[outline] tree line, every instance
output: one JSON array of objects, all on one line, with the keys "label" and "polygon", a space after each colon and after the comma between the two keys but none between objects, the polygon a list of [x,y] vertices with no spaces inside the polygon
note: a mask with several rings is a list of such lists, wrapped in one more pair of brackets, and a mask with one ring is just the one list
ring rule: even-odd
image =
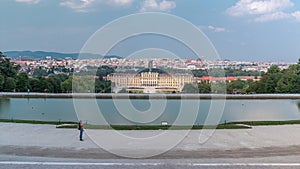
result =
[{"label": "tree line", "polygon": [[[9,59],[0,52],[0,92],[35,92],[58,93],[71,93],[72,91],[73,75],[61,74],[50,74],[44,70],[40,68],[36,69],[32,76],[28,76],[27,72],[20,72],[20,66],[12,64]],[[96,76],[101,77],[94,79],[93,84],[95,84],[93,91],[88,91],[91,92],[102,93],[106,93],[111,92],[110,86],[111,86],[110,82],[103,79],[103,76],[105,76],[113,71],[111,68],[104,66],[97,69]],[[75,84],[81,81],[86,82],[84,78],[76,78],[80,80],[75,80]]]},{"label": "tree line", "polygon": [[266,73],[262,72],[261,75],[260,80],[256,81],[250,80],[244,81],[240,79],[233,81],[222,81],[209,83],[204,81],[196,84],[186,84],[183,89],[183,93],[233,93],[235,92],[239,94],[254,93],[266,94],[269,93],[288,93],[286,94],[300,93],[300,58],[298,62],[299,63],[291,65],[288,69],[279,70],[281,69],[277,66],[271,66]]},{"label": "tree line", "polygon": [[[64,74],[51,74],[44,72],[41,68],[36,69],[37,72],[30,76],[25,72],[20,72],[20,66],[12,64],[8,58],[6,58],[0,51],[0,92],[37,92],[60,93],[70,93],[74,89],[78,92],[86,92],[107,93],[111,92],[111,81],[106,81],[103,77],[115,72],[114,68],[106,66],[96,67],[88,67],[88,71],[83,71],[75,74],[76,76]],[[266,73],[262,72],[224,69],[223,76],[225,71],[225,76],[256,76],[260,75],[261,79],[258,81],[249,80],[245,81],[239,79],[234,81],[224,81],[212,83],[204,81],[194,84],[186,84],[183,89],[183,93],[231,93],[234,91],[238,91],[238,93],[300,93],[300,58],[298,63],[290,66],[288,69],[280,70],[278,66],[271,66]],[[193,70],[192,73],[197,77],[201,77],[209,75],[215,75],[215,77],[220,77],[223,71],[211,71],[199,70]],[[93,76],[96,72],[96,78]],[[88,85],[93,84],[92,87]]]}]

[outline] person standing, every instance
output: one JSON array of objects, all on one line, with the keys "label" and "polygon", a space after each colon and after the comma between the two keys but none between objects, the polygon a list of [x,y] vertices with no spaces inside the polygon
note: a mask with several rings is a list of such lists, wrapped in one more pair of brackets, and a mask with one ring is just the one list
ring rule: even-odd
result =
[{"label": "person standing", "polygon": [[80,130],[80,136],[79,137],[80,141],[83,141],[83,131],[84,131],[83,127],[83,123],[80,119],[78,126],[78,130]]}]

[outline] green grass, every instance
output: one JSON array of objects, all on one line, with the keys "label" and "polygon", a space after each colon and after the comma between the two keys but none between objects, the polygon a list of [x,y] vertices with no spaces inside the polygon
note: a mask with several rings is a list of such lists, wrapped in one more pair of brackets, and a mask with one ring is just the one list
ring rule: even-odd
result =
[{"label": "green grass", "polygon": [[261,126],[276,125],[287,125],[300,124],[300,120],[291,120],[287,121],[252,121],[236,122],[231,122],[226,124],[244,124],[252,126]]},{"label": "green grass", "polygon": [[[174,130],[180,130],[191,129],[195,130],[206,129],[248,129],[252,127],[250,126],[256,126],[287,125],[300,124],[300,120],[291,120],[289,121],[251,121],[235,122],[231,122],[224,124],[220,124],[216,126],[209,126],[195,125],[191,127],[189,126],[172,126],[150,125],[146,126],[140,125],[142,126],[132,125],[114,125],[110,126],[96,125],[85,124],[84,127],[87,129],[104,129],[125,130],[165,130],[169,129]],[[46,121],[26,120],[4,119],[0,119],[0,122],[15,123],[39,124],[45,124],[56,125],[60,125],[62,126],[57,126],[57,128],[73,128],[71,129],[77,128],[77,122],[57,121]],[[67,125],[61,125],[62,124],[69,124]],[[249,125],[247,126],[242,126],[244,125]]]},{"label": "green grass", "polygon": [[[91,125],[88,124],[84,125],[85,130],[86,129],[105,129],[124,130],[186,130],[190,129],[194,130],[207,129],[248,129],[252,127],[242,126],[241,126],[234,124],[229,124],[223,125],[223,124],[216,126],[207,126],[197,125],[190,127],[192,126],[168,126],[154,125],[144,126],[126,125],[114,125],[110,126],[96,125]],[[57,128],[77,128],[77,125],[67,125],[65,126],[57,126]]]}]

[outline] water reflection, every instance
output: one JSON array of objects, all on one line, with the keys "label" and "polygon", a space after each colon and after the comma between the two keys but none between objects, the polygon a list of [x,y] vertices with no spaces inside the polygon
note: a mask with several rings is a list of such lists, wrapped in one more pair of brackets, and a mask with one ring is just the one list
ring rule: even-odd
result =
[{"label": "water reflection", "polygon": [[5,112],[9,112],[10,103],[10,99],[8,98],[1,98],[0,101],[0,118],[3,119],[7,119],[10,117],[6,116],[9,114]]},{"label": "water reflection", "polygon": [[[78,121],[75,111],[72,99],[54,99],[46,98],[48,99],[40,98],[42,99],[33,98],[29,99],[25,98],[13,98],[9,99],[3,98],[0,101],[0,119],[15,119],[34,120],[57,121]],[[224,112],[220,123],[235,121],[257,121],[274,120],[278,121],[283,120],[300,120],[300,100],[291,100],[287,99],[281,100],[277,99],[271,100],[226,100]],[[87,116],[80,120],[91,122],[97,120],[97,123],[106,120],[109,124],[118,125],[134,125],[139,124],[125,117],[124,114],[133,116],[136,115],[128,110],[130,109],[123,109],[123,114],[120,113],[112,99],[100,99],[96,101],[105,119],[96,119],[99,117],[91,107],[87,105],[82,108]],[[154,119],[144,124],[160,125],[162,121],[168,121],[170,125],[175,121],[181,108],[181,100],[166,100],[166,107],[163,109],[163,113],[158,116]],[[210,112],[211,100],[200,100],[200,109],[194,125],[200,125],[204,123],[209,112],[211,117],[217,117],[223,112]],[[149,108],[149,100],[131,100],[132,105],[139,111],[147,111]],[[192,105],[184,109],[184,113],[189,114],[193,105],[192,100],[190,101]],[[148,117],[148,115],[139,115],[136,117]],[[153,102],[160,102],[160,100],[153,100]],[[87,101],[87,99],[82,99],[82,101]]]}]

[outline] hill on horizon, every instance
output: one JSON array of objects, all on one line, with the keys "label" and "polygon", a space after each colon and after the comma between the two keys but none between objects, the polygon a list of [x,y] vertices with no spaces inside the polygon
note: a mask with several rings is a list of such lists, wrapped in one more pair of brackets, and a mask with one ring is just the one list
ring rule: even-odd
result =
[{"label": "hill on horizon", "polygon": [[[64,59],[68,57],[72,58],[73,59],[77,59],[79,54],[80,53],[65,53],[55,52],[37,51],[7,51],[2,53],[4,54],[4,55],[11,58],[16,59],[20,57],[20,56],[25,58],[34,59],[42,59],[46,57],[46,56],[50,56],[54,59]],[[108,56],[104,56],[97,54],[85,53],[81,53],[80,56],[86,58],[123,58],[120,56],[113,56],[115,55]]]}]

